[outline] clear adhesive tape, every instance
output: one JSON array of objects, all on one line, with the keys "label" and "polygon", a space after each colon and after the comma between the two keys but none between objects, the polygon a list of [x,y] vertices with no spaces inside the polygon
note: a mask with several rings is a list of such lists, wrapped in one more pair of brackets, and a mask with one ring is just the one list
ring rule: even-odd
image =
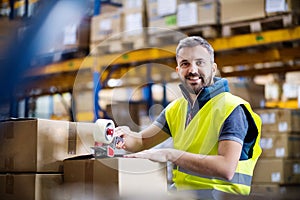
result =
[{"label": "clear adhesive tape", "polygon": [[115,126],[113,121],[108,119],[98,119],[95,123],[95,127],[93,133],[95,142],[103,143],[108,144],[109,144],[113,141],[115,129]]}]

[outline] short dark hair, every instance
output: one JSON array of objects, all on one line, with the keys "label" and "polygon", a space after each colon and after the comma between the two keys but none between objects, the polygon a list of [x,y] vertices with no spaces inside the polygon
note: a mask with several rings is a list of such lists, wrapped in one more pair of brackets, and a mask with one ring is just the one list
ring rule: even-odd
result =
[{"label": "short dark hair", "polygon": [[177,56],[180,50],[181,49],[185,47],[194,47],[200,45],[205,48],[206,48],[210,55],[211,55],[211,60],[213,64],[214,62],[214,50],[212,46],[203,38],[199,36],[190,36],[180,40],[178,45],[176,49],[176,54]]}]

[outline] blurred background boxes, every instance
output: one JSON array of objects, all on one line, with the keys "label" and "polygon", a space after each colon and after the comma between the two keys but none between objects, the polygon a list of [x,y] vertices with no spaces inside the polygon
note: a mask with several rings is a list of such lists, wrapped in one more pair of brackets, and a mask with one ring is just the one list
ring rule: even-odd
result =
[{"label": "blurred background boxes", "polygon": [[300,110],[298,109],[278,109],[274,108],[272,109],[257,109],[255,110],[260,116],[262,120],[262,131],[263,133],[274,132],[300,132],[300,122],[299,124],[300,118]]},{"label": "blurred background boxes", "polygon": [[260,142],[262,150],[261,158],[300,158],[300,135],[285,133],[262,133],[261,139]]},{"label": "blurred background boxes", "polygon": [[209,0],[204,0],[198,3],[198,24],[201,25],[218,25],[220,22],[220,5],[219,1]]},{"label": "blurred background boxes", "polygon": [[176,0],[166,0],[168,1],[160,0],[148,0],[147,3],[147,11],[148,27],[150,27],[148,31],[149,34],[155,34],[153,33],[163,32],[170,29],[177,29],[177,14],[176,16],[177,10],[177,5],[178,1]]},{"label": "blurred background boxes", "polygon": [[276,158],[274,159],[270,158],[268,159],[259,159],[255,168],[253,176],[252,182],[257,184],[258,183],[263,184],[261,183],[268,184],[272,183],[281,184],[300,184],[300,159],[284,159]]},{"label": "blurred background boxes", "polygon": [[119,11],[108,12],[110,13],[104,13],[97,16],[92,17],[91,22],[91,34],[90,39],[91,37],[91,43],[95,43],[100,42],[111,37],[111,36],[115,36],[116,37],[122,30],[122,15],[121,11],[117,10]]},{"label": "blurred background boxes", "polygon": [[[218,1],[208,0],[205,0],[201,1],[195,1],[188,3],[184,1],[178,5],[177,10],[177,23],[178,27],[187,27],[205,25],[217,25],[219,22],[219,13],[220,9]],[[189,13],[188,15],[186,14]]]},{"label": "blurred background boxes", "polygon": [[296,0],[265,0],[265,7],[266,13],[267,15],[271,15],[283,13],[299,13],[300,11],[300,1]]},{"label": "blurred background boxes", "polygon": [[251,80],[234,78],[228,78],[228,80],[230,91],[231,93],[240,97],[249,102],[252,108],[254,109],[263,107],[265,101],[264,92],[264,86],[262,85],[255,84],[255,82]]},{"label": "blurred background boxes", "polygon": [[241,21],[248,20],[263,18],[265,17],[265,1],[263,0],[242,0],[244,1],[236,0],[220,0],[221,8],[221,23],[223,24]]}]

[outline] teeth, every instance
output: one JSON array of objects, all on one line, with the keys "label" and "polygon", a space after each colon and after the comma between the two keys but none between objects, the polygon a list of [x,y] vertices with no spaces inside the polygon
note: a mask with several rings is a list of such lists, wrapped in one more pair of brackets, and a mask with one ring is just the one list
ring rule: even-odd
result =
[{"label": "teeth", "polygon": [[197,80],[201,78],[198,77],[188,77],[189,80]]}]

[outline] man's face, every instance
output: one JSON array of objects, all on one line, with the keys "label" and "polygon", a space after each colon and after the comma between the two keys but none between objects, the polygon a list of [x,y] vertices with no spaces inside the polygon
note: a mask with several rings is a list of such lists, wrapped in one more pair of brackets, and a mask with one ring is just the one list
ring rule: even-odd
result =
[{"label": "man's face", "polygon": [[197,94],[201,91],[203,87],[208,86],[213,84],[213,78],[216,74],[217,66],[216,64],[211,62],[211,57],[206,48],[199,45],[194,47],[185,47],[179,50],[177,57],[176,56],[177,61],[177,65],[176,70],[182,82],[191,94]]}]

